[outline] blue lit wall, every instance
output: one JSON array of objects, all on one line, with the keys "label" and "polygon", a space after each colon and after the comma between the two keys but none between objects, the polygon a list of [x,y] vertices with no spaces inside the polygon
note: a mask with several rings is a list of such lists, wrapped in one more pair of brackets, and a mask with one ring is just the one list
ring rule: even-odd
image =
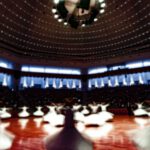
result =
[{"label": "blue lit wall", "polygon": [[[150,84],[150,72],[144,72],[142,73],[128,74],[126,75],[108,76],[101,78],[89,79],[88,87],[90,88],[95,87],[100,88],[106,86],[114,87],[117,86],[127,86],[139,84]],[[62,88],[66,88],[73,89],[75,88],[80,89],[82,86],[81,80],[75,79],[70,79],[54,78],[26,77],[21,77],[20,82],[20,87],[29,87],[50,88],[55,88],[57,89]],[[30,72],[36,72],[56,74],[81,75],[81,71],[80,69],[66,68],[46,67],[38,66],[26,65],[21,66],[21,71]],[[110,66],[106,66],[94,68],[92,68],[88,70],[88,74],[95,74],[110,71],[122,69],[129,69],[145,67],[150,66],[150,60],[144,60],[142,61],[130,62],[118,65]],[[12,83],[12,77],[9,75],[2,73],[0,73],[0,85],[7,86],[11,87]],[[0,67],[6,68],[13,69],[13,67],[12,63],[6,60],[2,59],[0,59]]]},{"label": "blue lit wall", "polygon": [[[141,73],[137,73],[124,75],[113,76],[105,77],[101,78],[89,79],[88,87],[89,89],[93,87],[101,88],[107,86],[111,87],[120,86],[127,86],[141,84],[150,84],[150,72],[145,72]],[[122,69],[130,69],[146,67],[150,66],[150,60],[142,60],[144,61],[139,61],[126,63],[122,65],[113,66],[109,67],[105,66],[102,67],[92,68],[88,70],[88,74],[92,74],[103,73],[109,71],[117,70]]]},{"label": "blue lit wall", "polygon": [[[6,74],[0,73],[0,85],[5,86],[9,86],[9,88],[12,84],[11,85],[12,81],[12,77],[11,76]],[[9,69],[13,68],[12,63],[4,59],[0,59],[0,67],[5,68],[9,68]]]},{"label": "blue lit wall", "polygon": [[[20,83],[22,88],[23,87],[34,87],[49,88],[53,88],[57,89],[62,88],[67,88],[72,89],[77,88],[81,88],[81,81],[76,79],[70,79],[52,78],[46,78],[26,77],[22,77]],[[60,74],[75,75],[80,75],[81,73],[80,69],[75,69],[69,68],[71,69],[61,68],[48,67],[32,66],[22,66],[21,70],[26,72],[35,72],[56,74]]]}]

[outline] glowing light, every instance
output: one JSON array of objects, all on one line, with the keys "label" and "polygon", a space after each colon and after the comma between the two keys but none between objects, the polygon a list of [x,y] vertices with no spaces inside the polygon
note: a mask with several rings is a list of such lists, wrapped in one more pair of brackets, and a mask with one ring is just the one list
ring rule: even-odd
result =
[{"label": "glowing light", "polygon": [[64,20],[60,18],[59,17],[58,22],[62,22]]},{"label": "glowing light", "polygon": [[112,87],[111,79],[108,79],[108,86],[111,87]]},{"label": "glowing light", "polygon": [[45,88],[48,88],[49,86],[49,79],[47,77],[45,80]]},{"label": "glowing light", "polygon": [[104,0],[99,0],[99,4],[100,3],[104,2]]},{"label": "glowing light", "polygon": [[93,80],[95,81],[95,87],[98,88],[99,87],[98,84],[98,80],[97,79]]},{"label": "glowing light", "polygon": [[117,76],[115,78],[115,82],[114,86],[119,86],[119,84]]},{"label": "glowing light", "polygon": [[106,7],[106,3],[101,3],[101,7],[103,8]]},{"label": "glowing light", "polygon": [[26,88],[28,87],[27,82],[27,80],[25,76],[23,79],[23,87]]},{"label": "glowing light", "polygon": [[72,88],[76,88],[76,81],[74,80],[73,79]]},{"label": "glowing light", "polygon": [[57,4],[59,3],[59,0],[54,0],[54,3]]},{"label": "glowing light", "polygon": [[59,83],[59,88],[62,88],[63,86],[63,81],[61,79]]},{"label": "glowing light", "polygon": [[29,121],[29,119],[19,119],[18,121],[21,126],[21,129],[25,129],[27,125],[27,124]]},{"label": "glowing light", "polygon": [[[33,66],[22,66],[21,70],[27,72],[34,72],[45,73],[60,74],[73,74],[80,75],[81,73],[82,72],[78,69],[71,69],[59,68],[47,67]],[[59,16],[57,13],[53,16],[56,18],[60,17]]]},{"label": "glowing light", "polygon": [[134,85],[134,82],[133,75],[130,75],[130,85]]},{"label": "glowing light", "polygon": [[30,87],[34,87],[34,79],[32,77]]},{"label": "glowing light", "polygon": [[94,22],[98,21],[98,19],[96,18],[94,18]]},{"label": "glowing light", "polygon": [[57,14],[55,14],[54,17],[56,19],[60,16]]},{"label": "glowing light", "polygon": [[64,22],[65,27],[67,25],[69,24],[66,22]]},{"label": "glowing light", "polygon": [[88,88],[92,88],[92,84],[90,79],[88,82]]},{"label": "glowing light", "polygon": [[32,120],[36,123],[36,127],[39,128],[40,127],[43,120],[42,118],[34,118],[34,120]]},{"label": "glowing light", "polygon": [[104,87],[105,86],[104,81],[105,80],[101,79],[101,83],[100,87]]},{"label": "glowing light", "polygon": [[4,62],[0,62],[0,67],[7,68],[8,68],[8,64]]},{"label": "glowing light", "polygon": [[82,27],[85,27],[85,24],[82,24]]},{"label": "glowing light", "polygon": [[55,88],[56,90],[57,86],[56,83],[56,79],[53,79],[53,85],[52,83],[53,88]]},{"label": "glowing light", "polygon": [[127,83],[125,76],[123,78],[123,85],[125,85],[126,87]]},{"label": "glowing light", "polygon": [[101,14],[105,12],[104,8],[103,10],[102,8],[100,11]]},{"label": "glowing light", "polygon": [[68,79],[66,82],[66,87],[70,89],[70,84]]},{"label": "glowing light", "polygon": [[79,88],[81,89],[82,88],[82,84],[80,80],[79,82]]},{"label": "glowing light", "polygon": [[140,84],[144,84],[144,82],[141,74],[139,74],[138,78],[139,76],[139,82]]},{"label": "glowing light", "polygon": [[56,13],[57,11],[54,7],[52,10],[52,13]]},{"label": "glowing light", "polygon": [[7,75],[4,74],[4,76],[2,84],[3,86],[7,86],[8,85],[7,80]]},{"label": "glowing light", "polygon": [[126,64],[126,68],[132,69],[133,68],[138,68],[143,67],[143,63],[141,62],[134,62],[136,63],[132,63]]},{"label": "glowing light", "polygon": [[106,67],[102,67],[100,68],[90,69],[88,72],[88,74],[93,74],[106,72],[107,70],[107,68]]}]

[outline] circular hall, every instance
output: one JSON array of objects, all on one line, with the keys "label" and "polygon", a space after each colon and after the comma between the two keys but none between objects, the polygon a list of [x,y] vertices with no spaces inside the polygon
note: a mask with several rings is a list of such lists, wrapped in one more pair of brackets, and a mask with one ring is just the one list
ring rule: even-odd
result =
[{"label": "circular hall", "polygon": [[150,136],[150,39],[150,2],[146,0],[61,0],[0,0],[0,150],[150,150],[150,146],[149,142]]}]

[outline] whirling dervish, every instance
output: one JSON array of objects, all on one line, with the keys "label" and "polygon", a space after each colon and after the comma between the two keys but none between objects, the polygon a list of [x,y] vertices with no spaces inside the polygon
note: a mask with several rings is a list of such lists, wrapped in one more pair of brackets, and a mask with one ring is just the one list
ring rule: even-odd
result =
[{"label": "whirling dervish", "polygon": [[49,108],[49,112],[43,117],[43,121],[45,122],[49,122],[52,126],[63,125],[64,123],[64,115],[60,114],[56,114],[58,113],[55,111],[56,106],[46,106]]},{"label": "whirling dervish", "polygon": [[52,137],[50,137],[46,138],[45,143],[46,150],[93,150],[93,146],[91,142],[83,137],[77,130],[74,126],[73,113],[70,108],[69,110],[66,110],[65,124],[63,130],[56,134]]},{"label": "whirling dervish", "polygon": [[8,108],[5,107],[3,108],[2,109],[0,112],[1,119],[6,119],[11,118],[12,115],[8,112],[7,113]]},{"label": "whirling dervish", "polygon": [[84,120],[84,116],[83,113],[82,113],[78,110],[82,107],[81,106],[80,104],[75,104],[77,105],[73,105],[74,119],[76,122],[82,122],[83,124]]},{"label": "whirling dervish", "polygon": [[107,111],[107,106],[108,108],[109,104],[101,104],[99,105],[101,108],[101,112],[99,112],[99,117],[106,122],[108,121],[112,121],[112,120],[114,116],[115,115]]},{"label": "whirling dervish", "polygon": [[37,108],[37,110],[32,114],[35,116],[40,117],[44,115],[44,111],[43,113],[42,108],[43,107],[39,106],[35,108]]},{"label": "whirling dervish", "polygon": [[100,117],[99,113],[97,111],[99,106],[95,104],[91,104],[89,105],[92,110],[91,114],[87,116],[86,115],[84,121],[85,125],[99,125],[100,126],[104,124],[105,122],[105,120],[104,119]]},{"label": "whirling dervish", "polygon": [[140,117],[141,115],[141,117],[144,116],[148,116],[148,112],[141,107],[143,107],[142,103],[138,103],[136,104],[138,108],[137,109],[133,111],[134,116]]},{"label": "whirling dervish", "polygon": [[23,110],[17,115],[21,118],[25,118],[30,116],[30,113],[26,110],[29,108],[25,106],[21,108]]}]

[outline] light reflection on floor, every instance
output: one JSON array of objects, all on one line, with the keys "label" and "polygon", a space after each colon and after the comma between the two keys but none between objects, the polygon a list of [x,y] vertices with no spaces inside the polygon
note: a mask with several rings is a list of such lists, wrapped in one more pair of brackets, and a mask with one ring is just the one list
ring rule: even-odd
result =
[{"label": "light reflection on floor", "polygon": [[[87,127],[82,123],[75,124],[79,132],[86,137],[90,138],[94,143],[94,150],[100,150],[98,149],[105,150],[103,149],[120,150],[124,150],[128,147],[130,147],[130,149],[128,150],[137,150],[137,149],[133,143],[132,139],[130,139],[128,135],[129,131],[144,129],[146,126],[150,126],[150,118],[146,117],[145,118],[124,116],[117,116],[119,117],[115,117],[113,122],[107,123],[101,126],[97,127]],[[51,125],[49,124],[51,123],[44,123],[42,122],[42,118],[30,118],[32,117],[25,119],[12,119],[4,120],[2,124],[2,126],[16,135],[16,139],[14,141],[14,145],[11,150],[19,150],[19,146],[23,146],[25,148],[20,150],[27,150],[25,149],[32,150],[36,150],[32,147],[34,146],[34,148],[36,144],[39,144],[39,150],[43,150],[42,139],[43,139],[48,136],[51,136],[57,133],[62,130],[62,127],[55,127]],[[27,147],[28,144],[28,149]]]}]

